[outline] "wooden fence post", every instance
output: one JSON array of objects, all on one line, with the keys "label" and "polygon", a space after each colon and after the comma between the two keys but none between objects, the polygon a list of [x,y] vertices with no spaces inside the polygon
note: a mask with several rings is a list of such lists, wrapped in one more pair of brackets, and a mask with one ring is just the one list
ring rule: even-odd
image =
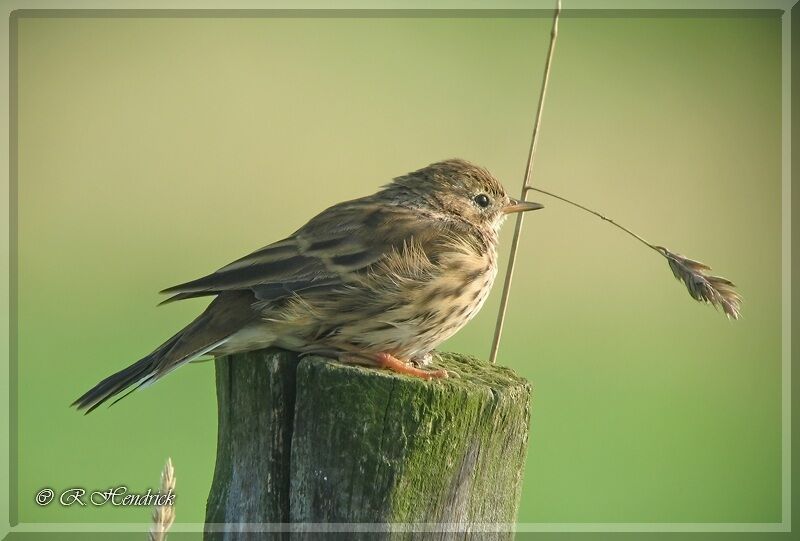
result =
[{"label": "wooden fence post", "polygon": [[[217,462],[206,514],[206,539],[259,539],[276,524],[299,523],[420,523],[478,533],[481,523],[514,523],[518,509],[527,444],[530,409],[530,385],[510,369],[460,355],[439,353],[434,364],[458,375],[444,380],[426,381],[385,371],[352,366],[317,357],[298,358],[296,354],[273,349],[220,358],[216,362],[219,423]],[[290,539],[286,531],[279,537]]]}]

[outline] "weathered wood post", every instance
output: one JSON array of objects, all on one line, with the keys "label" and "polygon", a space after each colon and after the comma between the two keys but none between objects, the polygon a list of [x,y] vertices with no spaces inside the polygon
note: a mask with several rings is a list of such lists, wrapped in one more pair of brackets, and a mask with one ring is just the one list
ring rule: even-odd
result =
[{"label": "weathered wood post", "polygon": [[518,509],[527,444],[530,409],[530,385],[511,370],[460,355],[438,354],[434,364],[458,375],[444,380],[426,381],[383,371],[352,366],[317,357],[298,359],[298,355],[275,349],[219,358],[216,363],[219,422],[217,462],[206,511],[206,539],[261,539],[271,523],[409,523],[471,525],[514,522]]}]

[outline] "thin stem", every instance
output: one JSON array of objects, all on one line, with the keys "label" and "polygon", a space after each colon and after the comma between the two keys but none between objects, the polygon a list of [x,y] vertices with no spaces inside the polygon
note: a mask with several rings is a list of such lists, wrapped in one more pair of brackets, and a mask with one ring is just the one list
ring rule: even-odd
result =
[{"label": "thin stem", "polygon": [[592,209],[568,199],[542,189],[527,185],[525,191],[535,191],[560,200],[592,214],[611,224],[663,256],[667,261],[674,276],[683,283],[692,298],[698,301],[708,303],[717,308],[721,308],[728,318],[737,319],[741,316],[741,307],[742,297],[734,289],[734,284],[725,278],[708,274],[711,269],[708,265],[677,254],[662,246],[654,245],[635,233],[602,214]]},{"label": "thin stem", "polygon": [[[536,114],[526,170],[522,188],[521,199],[525,201],[530,184],[530,180],[532,176],[535,151],[537,144],[542,114],[550,72],[553,55],[557,39],[559,17],[561,10],[561,0],[557,0],[553,21],[550,44],[546,60],[537,110]],[[503,328],[513,274],[522,226],[524,213],[518,213],[511,248],[500,304],[490,356],[490,363],[495,364]]]},{"label": "thin stem", "polygon": [[598,212],[591,209],[580,204],[545,190],[531,186],[526,186],[526,191],[535,191],[555,198],[581,209],[590,213],[613,225],[660,254],[665,255],[663,252],[661,247],[654,245],[635,233],[611,219]]}]

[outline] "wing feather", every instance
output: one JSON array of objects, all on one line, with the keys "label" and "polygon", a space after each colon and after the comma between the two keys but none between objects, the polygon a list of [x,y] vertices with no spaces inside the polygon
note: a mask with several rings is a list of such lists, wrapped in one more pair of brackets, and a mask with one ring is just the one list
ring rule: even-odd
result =
[{"label": "wing feather", "polygon": [[264,247],[223,267],[209,275],[165,289],[162,293],[173,294],[166,302],[201,296],[214,295],[226,291],[251,289],[259,300],[272,300],[313,288],[336,286],[351,280],[354,274],[362,272],[411,240],[412,232],[419,234],[419,227],[409,227],[420,220],[418,214],[407,208],[377,204],[370,197],[339,204],[322,212],[290,237]]}]

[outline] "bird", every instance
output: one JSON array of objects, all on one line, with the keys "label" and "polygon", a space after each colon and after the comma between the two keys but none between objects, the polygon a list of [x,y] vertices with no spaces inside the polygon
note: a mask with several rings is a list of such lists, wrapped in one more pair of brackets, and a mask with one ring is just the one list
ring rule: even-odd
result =
[{"label": "bird", "polygon": [[121,393],[149,385],[183,365],[203,356],[222,356],[270,347],[324,356],[343,362],[385,369],[427,380],[449,376],[445,370],[428,369],[434,348],[465,326],[485,303],[497,274],[497,255],[500,226],[509,214],[544,208],[541,204],[508,196],[499,180],[484,168],[462,159],[446,159],[398,177],[371,195],[336,204],[321,212],[288,237],[263,247],[203,277],[161,291],[171,296],[160,304],[198,297],[214,297],[205,310],[193,321],[139,361],[100,381],[71,405],[88,413]]}]

